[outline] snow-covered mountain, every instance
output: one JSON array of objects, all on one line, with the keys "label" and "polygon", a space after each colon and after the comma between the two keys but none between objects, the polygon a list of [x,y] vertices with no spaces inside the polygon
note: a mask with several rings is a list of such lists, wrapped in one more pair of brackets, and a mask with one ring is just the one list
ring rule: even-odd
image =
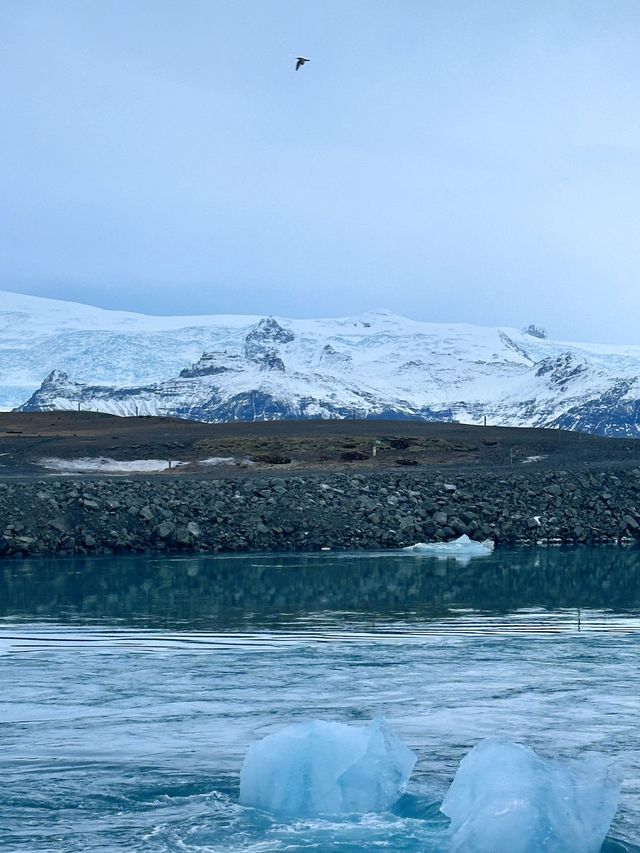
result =
[{"label": "snow-covered mountain", "polygon": [[22,410],[90,409],[119,414],[161,414],[209,421],[285,418],[348,417],[417,418],[447,420],[504,425],[561,427],[614,435],[640,435],[640,348],[557,342],[515,329],[421,323],[382,311],[341,319],[305,320],[250,316],[156,317],[103,310],[75,304],[5,293],[0,294],[0,399],[5,408],[23,403]]}]

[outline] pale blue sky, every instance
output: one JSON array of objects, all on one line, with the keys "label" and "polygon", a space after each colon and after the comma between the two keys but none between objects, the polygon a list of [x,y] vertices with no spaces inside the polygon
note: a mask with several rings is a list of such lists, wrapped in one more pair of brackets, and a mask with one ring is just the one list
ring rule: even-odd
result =
[{"label": "pale blue sky", "polygon": [[[248,312],[332,317],[384,306],[417,319],[521,325],[534,321],[546,324],[554,337],[640,343],[640,3],[633,0],[237,0],[0,0],[0,194],[0,288],[152,313]],[[292,70],[298,52],[313,60],[299,72]]]}]

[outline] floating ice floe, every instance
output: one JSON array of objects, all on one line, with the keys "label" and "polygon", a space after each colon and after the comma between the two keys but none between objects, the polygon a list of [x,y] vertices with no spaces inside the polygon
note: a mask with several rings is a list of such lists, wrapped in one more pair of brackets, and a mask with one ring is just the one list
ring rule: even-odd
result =
[{"label": "floating ice floe", "polygon": [[465,562],[476,557],[488,556],[494,551],[494,542],[490,540],[485,540],[481,542],[470,539],[467,535],[463,534],[457,539],[449,542],[419,543],[405,547],[402,551],[432,556],[443,559],[450,558]]},{"label": "floating ice floe", "polygon": [[353,726],[340,723],[315,720],[291,725],[253,744],[249,749],[242,767],[240,779],[240,802],[245,805],[292,816],[379,812],[390,808],[403,793],[417,758],[391,730],[384,719],[378,717],[366,726]]},{"label": "floating ice floe", "polygon": [[55,458],[41,458],[38,464],[42,467],[64,473],[143,473],[158,472],[187,465],[188,461],[147,459],[129,461],[117,460],[106,457],[87,457],[71,459]]},{"label": "floating ice floe", "polygon": [[442,812],[451,819],[451,853],[496,853],[502,851],[519,853],[599,853],[617,808],[621,785],[602,760],[595,758],[566,764],[542,758],[529,748],[505,741],[487,740],[476,746],[462,761],[441,807]]}]

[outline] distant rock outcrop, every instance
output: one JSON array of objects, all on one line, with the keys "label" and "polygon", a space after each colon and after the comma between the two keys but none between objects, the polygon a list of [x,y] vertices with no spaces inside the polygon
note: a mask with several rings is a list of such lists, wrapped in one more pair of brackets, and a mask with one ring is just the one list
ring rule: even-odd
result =
[{"label": "distant rock outcrop", "polygon": [[352,364],[352,357],[347,353],[341,352],[335,349],[329,343],[322,348],[320,359],[320,363],[322,366],[333,367],[339,366],[343,368]]},{"label": "distant rock outcrop", "polygon": [[235,371],[239,371],[243,369],[243,360],[241,356],[237,355],[230,355],[225,352],[205,352],[198,361],[194,363],[191,367],[183,369],[179,374],[180,378],[192,378],[202,376],[212,376]]},{"label": "distant rock outcrop", "polygon": [[543,340],[547,338],[547,333],[546,329],[542,326],[532,323],[523,329],[523,333]]},{"label": "distant rock outcrop", "polygon": [[569,383],[588,371],[588,367],[584,362],[580,362],[573,353],[567,352],[553,358],[545,359],[536,366],[536,376],[544,379],[549,383],[554,385],[564,390]]},{"label": "distant rock outcrop", "polygon": [[258,362],[261,370],[275,370],[285,372],[285,366],[283,361],[279,356],[277,350],[271,349],[265,349],[261,354],[254,357],[254,360]]}]

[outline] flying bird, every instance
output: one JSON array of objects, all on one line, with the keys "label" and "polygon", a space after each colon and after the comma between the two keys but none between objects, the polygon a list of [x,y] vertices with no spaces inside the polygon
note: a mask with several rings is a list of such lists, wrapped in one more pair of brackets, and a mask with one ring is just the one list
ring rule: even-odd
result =
[{"label": "flying bird", "polygon": [[296,61],[296,65],[295,69],[296,71],[305,64],[305,63],[310,61],[309,59],[301,56],[299,56]]}]

